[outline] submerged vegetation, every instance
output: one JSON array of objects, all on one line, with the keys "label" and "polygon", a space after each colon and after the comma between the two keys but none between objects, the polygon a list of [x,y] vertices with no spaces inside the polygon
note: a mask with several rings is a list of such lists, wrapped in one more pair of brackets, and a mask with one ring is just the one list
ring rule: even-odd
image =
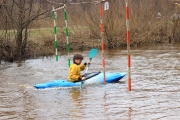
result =
[{"label": "submerged vegetation", "polygon": [[[57,3],[65,3],[67,12],[68,22],[69,34],[68,38],[71,49],[78,49],[82,50],[87,49],[94,47],[97,48],[101,48],[101,40],[99,26],[100,22],[99,11],[99,4],[93,0],[71,0],[72,1],[66,0],[45,0],[41,1],[37,0],[0,0],[0,22],[1,20],[0,29],[0,61],[3,60],[11,62],[15,60],[21,61],[29,58],[33,58],[37,56],[45,56],[54,54],[54,44],[53,46],[54,38],[53,28],[52,9],[52,5],[56,8],[62,7],[64,4],[54,4]],[[180,13],[179,4],[174,2],[179,2],[172,0],[129,0],[130,18],[130,22],[131,44],[132,47],[138,47],[146,45],[169,43],[175,44],[180,41]],[[126,32],[125,9],[125,0],[109,0],[110,5],[110,9],[103,12],[104,36],[105,45],[105,49],[109,49],[126,47]],[[56,21],[57,33],[58,50],[66,50],[66,43],[65,22],[63,18],[63,9],[57,11],[57,17]]]}]

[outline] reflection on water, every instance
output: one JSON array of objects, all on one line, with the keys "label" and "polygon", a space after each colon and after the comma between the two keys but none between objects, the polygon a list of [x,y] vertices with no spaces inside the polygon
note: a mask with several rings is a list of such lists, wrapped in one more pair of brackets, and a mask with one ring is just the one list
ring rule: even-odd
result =
[{"label": "reflection on water", "polygon": [[[127,75],[119,83],[115,83],[104,85],[95,85],[91,86],[85,85],[84,89],[80,91],[79,87],[75,88],[58,88],[39,90],[32,88],[34,84],[56,79],[66,79],[68,73],[67,64],[67,56],[65,55],[60,56],[58,63],[53,56],[53,58],[48,58],[32,60],[28,60],[23,63],[21,67],[17,67],[17,64],[3,63],[0,67],[0,119],[25,119],[47,120],[51,119],[55,120],[64,119],[95,119],[120,120],[118,119],[127,120],[143,120],[147,119],[158,120],[169,120],[171,119],[176,120],[180,118],[179,112],[180,110],[180,75],[179,77],[180,69],[180,46],[166,45],[168,46],[157,46],[149,48],[144,48],[137,50],[131,50],[131,57],[132,62],[131,66],[132,90],[130,93],[127,89]],[[127,50],[105,50],[106,64],[106,71],[111,72],[127,72]],[[101,61],[101,53],[99,53],[92,61],[89,71],[92,72],[102,70]],[[85,57],[84,61],[88,61],[88,51],[81,52]],[[70,55],[72,57],[74,53]]]},{"label": "reflection on water", "polygon": [[71,110],[71,118],[76,118],[76,119],[81,117],[77,114],[82,112],[81,111],[82,107],[83,107],[81,103],[81,98],[82,100],[80,93],[80,89],[71,89],[69,92],[69,94],[71,98],[72,101],[71,101],[74,105],[74,109]]}]

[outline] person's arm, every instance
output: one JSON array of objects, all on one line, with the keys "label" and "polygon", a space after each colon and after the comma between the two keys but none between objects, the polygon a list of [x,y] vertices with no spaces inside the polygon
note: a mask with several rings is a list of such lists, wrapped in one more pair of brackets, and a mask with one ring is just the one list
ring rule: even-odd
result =
[{"label": "person's arm", "polygon": [[87,63],[82,64],[80,65],[80,69],[81,71],[85,69]]},{"label": "person's arm", "polygon": [[80,65],[81,72],[83,70],[84,70],[87,64],[90,64],[90,61],[86,62],[85,63]]}]

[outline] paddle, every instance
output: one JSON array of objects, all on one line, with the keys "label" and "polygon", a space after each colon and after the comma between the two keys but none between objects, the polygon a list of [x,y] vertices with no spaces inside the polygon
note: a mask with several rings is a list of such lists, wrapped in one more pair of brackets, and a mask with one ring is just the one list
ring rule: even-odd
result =
[{"label": "paddle", "polygon": [[[90,62],[91,61],[93,57],[94,58],[97,54],[98,50],[93,48],[93,49],[90,50],[88,55],[89,57]],[[88,69],[90,65],[89,63],[87,66],[86,72],[85,70],[85,76],[87,73]],[[84,83],[84,81],[82,81],[81,84],[81,89]]]}]

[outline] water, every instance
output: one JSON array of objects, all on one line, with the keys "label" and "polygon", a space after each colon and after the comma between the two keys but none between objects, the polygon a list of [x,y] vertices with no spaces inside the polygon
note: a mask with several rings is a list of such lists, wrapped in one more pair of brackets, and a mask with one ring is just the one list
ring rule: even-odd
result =
[{"label": "water", "polygon": [[[157,46],[135,50],[131,50],[131,69],[132,91],[128,91],[127,86],[127,76],[120,80],[119,83],[113,83],[105,85],[93,85],[89,86],[87,85],[81,90],[78,88],[58,88],[38,90],[32,86],[36,83],[40,83],[59,78],[66,79],[68,74],[67,71],[67,58],[66,54],[61,54],[58,62],[55,61],[55,57],[49,58],[43,58],[32,60],[28,60],[23,63],[21,67],[17,67],[17,64],[3,63],[0,67],[0,120],[11,120],[9,119],[18,120],[61,120],[73,119],[90,120],[94,119],[99,120],[178,120],[180,117],[180,75],[180,45],[166,45],[164,46]],[[106,50],[105,53],[106,61],[106,71],[111,72],[127,72],[127,50]],[[98,55],[93,59],[89,68],[89,72],[100,71],[102,70],[101,61],[101,52],[99,51]],[[88,61],[88,51],[81,52],[85,58],[83,61]],[[70,55],[72,57],[75,52]]]}]

